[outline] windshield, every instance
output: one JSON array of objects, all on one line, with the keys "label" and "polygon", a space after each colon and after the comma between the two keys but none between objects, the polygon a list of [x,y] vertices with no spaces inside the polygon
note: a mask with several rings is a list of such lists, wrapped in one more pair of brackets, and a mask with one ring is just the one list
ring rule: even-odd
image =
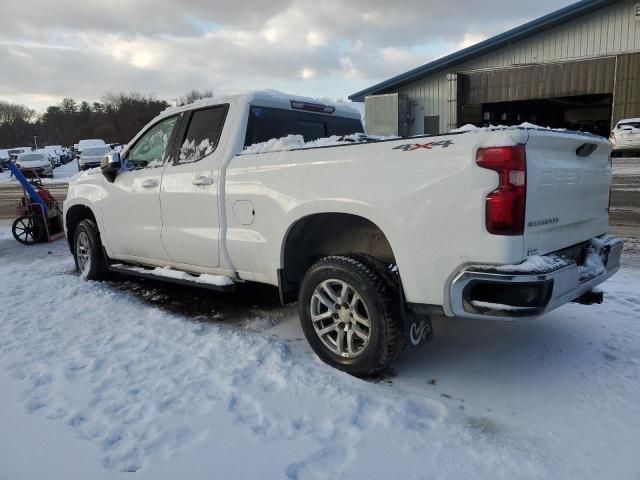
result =
[{"label": "windshield", "polygon": [[91,148],[86,148],[83,152],[83,156],[99,156],[103,155],[107,153],[108,149],[107,147],[89,147]]},{"label": "windshield", "polygon": [[27,154],[25,155],[20,157],[19,160],[21,162],[31,162],[42,161],[44,158],[42,154]]}]

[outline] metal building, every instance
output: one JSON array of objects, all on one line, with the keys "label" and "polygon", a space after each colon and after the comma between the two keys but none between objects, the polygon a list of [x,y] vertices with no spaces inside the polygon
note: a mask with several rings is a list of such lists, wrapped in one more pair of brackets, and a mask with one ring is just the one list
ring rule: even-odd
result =
[{"label": "metal building", "polygon": [[[409,106],[402,121],[408,124],[408,135],[444,133],[464,124],[487,125],[511,125],[529,122],[545,126],[589,131],[607,136],[612,125],[622,118],[640,117],[640,0],[584,0],[470,47],[387,80],[350,96],[353,101],[366,101],[367,115],[389,104],[389,97],[378,100],[377,95],[396,94]],[[380,129],[369,133],[391,133]]]}]

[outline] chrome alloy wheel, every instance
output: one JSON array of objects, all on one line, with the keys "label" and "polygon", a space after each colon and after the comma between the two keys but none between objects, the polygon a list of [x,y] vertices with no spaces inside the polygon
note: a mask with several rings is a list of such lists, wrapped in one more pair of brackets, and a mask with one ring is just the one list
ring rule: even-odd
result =
[{"label": "chrome alloy wheel", "polygon": [[78,235],[76,242],[76,255],[78,266],[78,270],[83,277],[89,270],[91,265],[91,246],[89,238],[85,231],[81,231]]},{"label": "chrome alloy wheel", "polygon": [[361,354],[368,346],[371,336],[371,321],[367,307],[359,293],[349,284],[343,280],[329,279],[322,282],[315,288],[310,302],[311,318],[316,333],[324,345],[334,354],[342,357],[353,358]]}]

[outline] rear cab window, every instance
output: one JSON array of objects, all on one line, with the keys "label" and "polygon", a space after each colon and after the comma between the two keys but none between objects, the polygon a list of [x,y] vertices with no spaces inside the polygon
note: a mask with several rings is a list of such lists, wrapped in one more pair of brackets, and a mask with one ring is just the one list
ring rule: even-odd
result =
[{"label": "rear cab window", "polygon": [[285,137],[292,134],[301,134],[306,142],[328,137],[335,135],[341,136],[364,132],[360,119],[337,116],[333,114],[323,114],[301,111],[251,105],[250,109],[245,142],[245,147],[270,140]]}]

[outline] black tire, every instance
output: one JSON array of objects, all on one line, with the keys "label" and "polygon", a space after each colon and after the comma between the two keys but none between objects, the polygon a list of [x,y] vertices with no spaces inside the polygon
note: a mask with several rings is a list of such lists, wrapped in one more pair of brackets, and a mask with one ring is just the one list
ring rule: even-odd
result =
[{"label": "black tire", "polygon": [[41,218],[34,216],[25,215],[17,218],[12,225],[12,234],[17,241],[25,245],[30,245],[44,241],[46,236],[46,229]]},{"label": "black tire", "polygon": [[[309,269],[302,283],[299,294],[299,310],[302,327],[308,342],[316,354],[326,363],[336,368],[356,376],[365,377],[383,372],[397,359],[403,347],[402,321],[399,306],[397,286],[391,283],[386,275],[373,263],[367,262],[365,257],[331,256],[321,259]],[[337,289],[328,294],[327,286],[330,290],[337,286],[341,293],[344,283],[353,288],[354,293],[351,299],[355,299],[357,293],[363,302],[358,302],[359,313],[354,313],[350,300],[342,304],[340,309],[336,303],[333,307],[334,314],[319,297],[330,298],[330,293],[337,294]],[[349,332],[352,328],[358,330],[355,334],[368,333],[368,340],[363,340],[353,348],[349,348]],[[359,325],[355,318],[361,318],[365,312],[370,325],[366,327]],[[321,332],[335,325],[335,329],[321,336]],[[325,320],[316,320],[328,314],[332,315]],[[352,352],[345,352],[338,344],[346,347]],[[316,321],[311,320],[315,310]],[[326,311],[319,312],[318,308],[326,308]]]},{"label": "black tire", "polygon": [[73,254],[77,272],[82,277],[88,280],[106,280],[108,277],[107,263],[103,251],[99,232],[95,223],[89,219],[85,219],[78,224],[74,232]]}]

